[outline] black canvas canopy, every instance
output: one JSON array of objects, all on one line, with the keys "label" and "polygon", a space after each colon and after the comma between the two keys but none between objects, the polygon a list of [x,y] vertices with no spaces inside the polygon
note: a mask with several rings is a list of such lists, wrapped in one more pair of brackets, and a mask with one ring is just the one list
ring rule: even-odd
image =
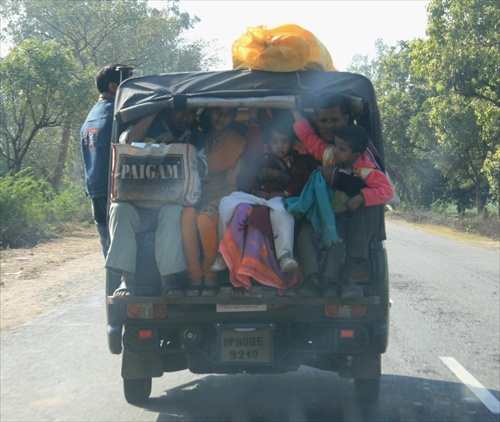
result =
[{"label": "black canvas canopy", "polygon": [[348,96],[353,110],[359,123],[367,129],[380,154],[383,158],[383,146],[381,134],[380,119],[373,86],[369,80],[361,75],[343,72],[307,71],[282,73],[250,70],[230,70],[227,71],[193,72],[162,74],[127,79],[120,86],[117,93],[115,105],[115,116],[118,127],[115,133],[119,133],[123,127],[140,118],[166,107],[188,107],[199,108],[219,105],[239,107],[265,107],[290,108],[295,105],[304,108],[313,108],[319,94],[336,93]]}]

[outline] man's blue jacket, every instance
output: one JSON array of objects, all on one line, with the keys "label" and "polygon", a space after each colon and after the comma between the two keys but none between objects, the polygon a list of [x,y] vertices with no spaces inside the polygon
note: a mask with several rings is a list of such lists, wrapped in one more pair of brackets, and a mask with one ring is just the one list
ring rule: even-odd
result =
[{"label": "man's blue jacket", "polygon": [[98,101],[89,113],[80,133],[87,192],[88,196],[92,198],[104,197],[108,195],[109,187],[109,176],[110,154],[114,107],[114,100],[106,99]]}]

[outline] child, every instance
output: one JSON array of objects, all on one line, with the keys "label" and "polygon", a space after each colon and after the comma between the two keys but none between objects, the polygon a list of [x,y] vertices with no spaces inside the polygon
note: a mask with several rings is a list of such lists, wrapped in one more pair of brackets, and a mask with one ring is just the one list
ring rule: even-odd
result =
[{"label": "child", "polygon": [[[301,155],[293,149],[295,138],[291,122],[284,119],[272,121],[266,136],[270,152],[263,154],[255,160],[249,161],[238,177],[238,186],[241,190],[223,198],[219,206],[220,220],[219,224],[220,232],[224,237],[220,248],[226,262],[230,263],[231,279],[234,286],[239,274],[243,277],[242,268],[235,268],[234,262],[238,262],[239,267],[245,257],[230,257],[225,235],[228,225],[236,226],[245,225],[247,221],[240,221],[233,217],[234,212],[239,204],[245,204],[265,206],[269,208],[270,225],[272,229],[271,235],[274,239],[274,252],[279,262],[279,269],[274,270],[270,269],[271,265],[263,259],[259,262],[253,261],[256,266],[262,265],[269,267],[252,270],[252,274],[245,274],[264,284],[271,285],[278,288],[285,288],[281,275],[276,272],[288,273],[296,269],[298,265],[293,256],[294,217],[284,209],[282,198],[299,195],[310,174],[320,164],[309,155]],[[221,270],[226,267],[220,256],[215,262],[211,269]],[[246,219],[247,212],[240,214]],[[254,224],[258,224],[253,218]]]},{"label": "child", "polygon": [[[346,241],[347,251],[345,268],[341,276],[342,298],[349,298],[361,297],[363,293],[361,288],[357,285],[353,276],[358,268],[362,268],[368,257],[368,241],[372,238],[374,231],[375,219],[372,215],[374,206],[384,204],[393,196],[393,189],[384,172],[379,170],[366,151],[369,141],[368,133],[361,127],[354,125],[348,125],[335,131],[334,144],[329,143],[316,135],[313,129],[301,118],[293,125],[299,138],[313,157],[320,159],[329,166],[319,168],[330,186],[344,190],[340,185],[341,178],[339,176],[343,173],[351,173],[362,179],[366,186],[358,193],[347,199],[344,204],[348,212],[337,214],[336,222],[338,232]],[[299,235],[300,253],[310,257],[313,242],[312,234],[306,232]],[[300,257],[307,261],[306,257]]]}]

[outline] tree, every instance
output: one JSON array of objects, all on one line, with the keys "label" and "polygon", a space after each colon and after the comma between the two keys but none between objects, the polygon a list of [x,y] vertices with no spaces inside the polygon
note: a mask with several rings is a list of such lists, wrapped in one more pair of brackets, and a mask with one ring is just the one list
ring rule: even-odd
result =
[{"label": "tree", "polygon": [[[429,126],[427,112],[424,104],[430,94],[425,79],[410,73],[411,55],[421,40],[411,42],[401,41],[395,46],[390,48],[379,41],[377,45],[378,54],[365,71],[370,74],[377,94],[382,123],[382,130],[385,141],[385,157],[386,165],[393,179],[402,201],[408,204],[427,207],[443,193],[444,179],[431,160],[432,155],[431,151],[435,150],[437,142],[434,132]],[[363,65],[363,61],[358,59],[357,63]]]},{"label": "tree", "polygon": [[0,73],[1,85],[0,89],[2,114],[0,125],[0,152],[3,160],[2,165],[2,174],[9,172],[16,173],[21,170],[26,154],[37,137],[44,129],[59,126],[74,113],[74,108],[77,98],[71,94],[77,91],[77,81],[73,75],[75,64],[69,50],[63,48],[55,41],[44,41],[32,40],[24,40],[19,46],[12,48],[8,55],[0,61]]},{"label": "tree", "polygon": [[117,36],[122,38],[126,36],[125,29],[139,24],[139,16],[145,13],[146,5],[144,1],[124,0],[109,1],[100,2],[83,0],[68,2],[62,2],[54,0],[45,0],[41,2],[30,0],[6,0],[4,6],[4,15],[8,20],[7,31],[15,44],[20,43],[27,38],[34,38],[42,40],[58,40],[60,44],[72,50],[75,57],[80,63],[80,68],[84,69],[93,63],[96,67],[101,63],[123,58],[116,56],[122,54],[119,48],[113,49],[113,38]]},{"label": "tree", "polygon": [[500,145],[498,145],[495,152],[489,152],[487,157],[484,163],[483,171],[488,181],[490,187],[490,191],[493,201],[496,202],[499,212],[500,217]]},{"label": "tree", "polygon": [[376,55],[375,59],[369,60],[369,56],[359,55],[360,54],[354,55],[350,65],[349,65],[347,70],[350,72],[361,74],[365,76],[369,79],[374,82],[379,78],[379,70],[380,62],[389,54],[390,48],[384,43],[382,39],[378,39],[375,41]]},{"label": "tree", "polygon": [[496,0],[432,0],[429,6],[429,21],[427,32],[429,38],[425,45],[424,54],[422,58],[428,65],[421,69],[428,77],[439,93],[451,93],[469,98],[474,98],[491,103],[500,108],[500,74],[499,70],[500,56],[500,3]]},{"label": "tree", "polygon": [[92,67],[96,68],[108,63],[124,62],[141,67],[139,72],[150,73],[202,70],[214,57],[205,58],[202,50],[207,46],[201,41],[186,43],[181,34],[200,20],[196,17],[192,18],[189,14],[179,12],[178,0],[165,0],[161,9],[149,8],[147,0],[115,0],[111,1],[91,0],[66,1],[52,0],[5,0],[4,13],[9,22],[6,30],[16,44],[27,38],[37,38],[43,40],[56,40],[62,45],[71,49],[82,70]]},{"label": "tree", "polygon": [[370,62],[368,55],[355,54],[352,59],[351,62],[347,68],[348,72],[359,74],[364,76],[373,81],[374,66],[376,66],[375,62],[373,61]]},{"label": "tree", "polygon": [[491,146],[487,139],[482,136],[482,129],[475,116],[475,100],[456,95],[444,98],[440,96],[430,99],[432,110],[430,114],[430,122],[436,130],[439,147],[439,154],[434,155],[434,163],[444,174],[449,175],[448,188],[458,196],[454,198],[458,203],[465,201],[459,197],[463,191],[468,191],[473,187],[475,205],[478,212],[482,212],[485,206],[487,192],[485,192],[486,179],[482,169]]},{"label": "tree", "polygon": [[495,0],[433,0],[429,7],[428,40],[419,44],[412,54],[411,71],[416,75],[426,79],[434,94],[428,102],[430,121],[437,134],[439,144],[443,149],[437,157],[436,165],[454,179],[448,184],[454,191],[474,186],[476,208],[479,213],[484,209],[484,175],[481,170],[485,159],[497,143],[500,132],[500,45],[500,4]]},{"label": "tree", "polygon": [[[206,45],[201,41],[186,42],[182,37],[182,33],[200,20],[178,10],[178,0],[164,0],[161,9],[150,8],[146,0],[115,0],[111,1],[91,0],[64,1],[56,0],[3,0],[1,13],[7,22],[6,31],[14,45],[20,45],[27,39],[57,42],[74,56],[72,68],[66,69],[68,79],[78,86],[79,102],[73,103],[72,114],[68,108],[60,110],[61,116],[46,127],[57,127],[60,133],[36,130],[19,151],[21,160],[16,159],[20,164],[26,158],[36,174],[40,174],[49,179],[56,190],[61,182],[67,158],[77,156],[78,143],[71,143],[71,139],[78,139],[78,129],[98,95],[93,82],[93,75],[100,66],[110,63],[129,63],[137,66],[136,75],[153,73],[203,70],[217,59],[213,55],[205,54]],[[3,107],[6,120],[12,121],[11,108]],[[59,87],[68,97],[70,87],[63,82]],[[13,156],[13,150],[5,153]],[[56,107],[58,103],[53,102],[51,106]],[[60,138],[60,142],[53,141]]]}]

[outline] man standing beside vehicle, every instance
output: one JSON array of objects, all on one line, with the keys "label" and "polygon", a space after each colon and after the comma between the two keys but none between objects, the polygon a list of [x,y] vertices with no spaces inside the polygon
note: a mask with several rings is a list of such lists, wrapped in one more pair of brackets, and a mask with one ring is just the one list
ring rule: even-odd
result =
[{"label": "man standing beside vehicle", "polygon": [[80,134],[87,194],[92,199],[92,209],[94,221],[97,229],[104,257],[107,255],[108,243],[107,207],[108,203],[110,149],[113,121],[115,95],[120,82],[132,76],[132,68],[126,65],[110,64],[98,70],[94,79],[98,90],[100,94],[97,102],[89,113],[81,129]]}]

